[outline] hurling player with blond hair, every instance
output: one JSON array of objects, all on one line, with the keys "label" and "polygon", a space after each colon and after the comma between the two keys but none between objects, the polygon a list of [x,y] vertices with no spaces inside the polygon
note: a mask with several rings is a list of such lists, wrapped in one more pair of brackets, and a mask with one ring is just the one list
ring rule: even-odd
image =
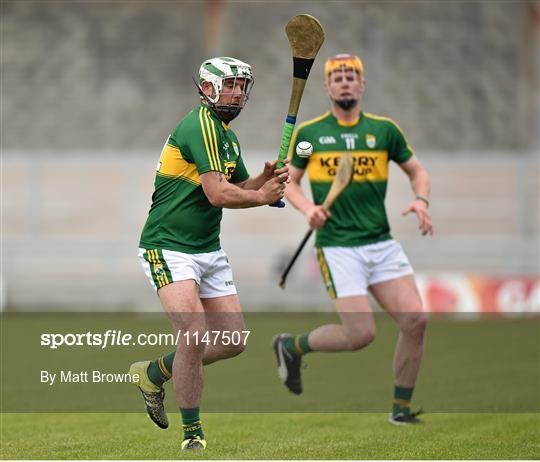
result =
[{"label": "hurling player with blond hair", "polygon": [[[279,334],[273,339],[280,377],[289,390],[296,394],[303,393],[300,371],[302,357],[311,352],[332,352],[361,350],[375,339],[374,317],[368,299],[368,290],[378,304],[397,322],[399,333],[393,362],[394,400],[389,422],[400,425],[419,423],[418,413],[411,412],[410,404],[422,360],[426,320],[411,265],[400,244],[392,239],[384,202],[386,193],[390,160],[395,162],[408,177],[413,191],[412,199],[402,214],[415,213],[422,236],[433,234],[429,210],[430,179],[399,127],[393,120],[363,111],[361,98],[366,88],[363,63],[357,56],[340,54],[326,60],[324,86],[330,102],[330,111],[298,126],[291,143],[291,182],[285,193],[286,199],[304,215],[310,227],[317,230],[315,246],[325,284],[342,324],[328,324],[299,335]],[[339,161],[346,152],[354,157],[355,170],[352,182],[334,204],[330,214],[321,206],[328,192]],[[306,140],[313,145],[313,153],[308,159],[296,155],[296,145]],[[299,185],[306,172],[311,186],[312,200],[306,196]]]}]

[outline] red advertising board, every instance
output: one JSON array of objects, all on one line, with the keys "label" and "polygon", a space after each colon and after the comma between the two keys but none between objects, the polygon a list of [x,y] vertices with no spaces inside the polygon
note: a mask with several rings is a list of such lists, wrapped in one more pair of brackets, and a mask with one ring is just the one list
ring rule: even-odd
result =
[{"label": "red advertising board", "polygon": [[441,313],[447,312],[452,313],[462,312],[523,314],[530,313],[540,313],[540,278],[532,276],[498,276],[472,275],[460,273],[447,273],[434,276],[424,274],[417,277],[426,311]]}]

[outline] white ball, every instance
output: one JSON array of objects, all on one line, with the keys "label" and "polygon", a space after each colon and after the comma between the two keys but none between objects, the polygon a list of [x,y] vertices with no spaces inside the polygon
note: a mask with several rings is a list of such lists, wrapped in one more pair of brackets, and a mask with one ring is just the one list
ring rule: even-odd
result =
[{"label": "white ball", "polygon": [[299,157],[304,158],[306,158],[310,156],[313,152],[313,147],[310,142],[305,141],[301,141],[297,146],[296,149],[296,153]]}]

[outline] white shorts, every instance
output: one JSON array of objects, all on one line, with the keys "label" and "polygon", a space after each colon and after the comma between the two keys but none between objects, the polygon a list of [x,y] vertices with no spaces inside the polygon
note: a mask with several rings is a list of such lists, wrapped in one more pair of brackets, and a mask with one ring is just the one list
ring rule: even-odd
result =
[{"label": "white shorts", "polygon": [[173,282],[194,279],[199,286],[199,298],[211,298],[237,294],[236,288],[233,279],[232,271],[226,253],[221,249],[213,252],[194,254],[190,254],[162,249],[139,249],[138,255],[145,273],[149,279],[152,286],[155,290]]},{"label": "white shorts", "polygon": [[367,295],[368,287],[377,283],[402,277],[408,275],[413,274],[413,270],[400,244],[393,240],[389,240],[357,247],[323,247],[317,248],[317,254],[324,282],[331,298],[337,298],[363,295]]}]

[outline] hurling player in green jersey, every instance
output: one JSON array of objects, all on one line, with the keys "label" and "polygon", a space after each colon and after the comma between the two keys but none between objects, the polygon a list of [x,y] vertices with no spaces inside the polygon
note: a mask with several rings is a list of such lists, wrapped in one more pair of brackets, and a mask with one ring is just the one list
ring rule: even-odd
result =
[{"label": "hurling player in green jersey", "polygon": [[[402,214],[416,213],[421,235],[432,234],[432,222],[428,211],[430,187],[429,176],[416,157],[397,124],[390,119],[367,113],[361,109],[361,97],[365,89],[364,70],[361,60],[355,56],[343,54],[328,59],[325,66],[325,88],[330,101],[330,111],[316,119],[300,124],[291,143],[291,182],[286,191],[286,199],[304,215],[311,228],[316,229],[316,245],[318,258],[326,287],[341,318],[341,325],[324,325],[308,333],[298,335],[278,334],[274,341],[280,376],[287,387],[296,394],[302,393],[300,369],[302,355],[312,351],[329,352],[359,350],[369,344],[375,338],[375,326],[367,295],[369,290],[378,303],[398,324],[400,331],[393,363],[394,387],[394,402],[389,421],[395,424],[411,424],[419,422],[410,405],[421,362],[426,321],[412,268],[400,245],[392,239],[384,205],[388,176],[388,162],[395,161],[409,178],[414,195]],[[321,206],[328,192],[340,158],[346,151],[351,153],[356,164],[353,180],[328,213]],[[314,146],[313,154],[307,159],[296,156],[296,144],[306,140]],[[314,201],[306,197],[299,185],[307,169]]]},{"label": "hurling player in green jersey", "polygon": [[246,208],[276,203],[283,197],[286,184],[289,180],[288,165],[276,170],[276,162],[266,162],[263,172],[255,177],[249,177],[243,162],[238,139],[228,125],[240,113],[248,98],[253,82],[252,70],[248,64],[234,58],[220,57],[207,60],[200,66],[198,86],[201,103],[182,119],[168,137],[156,169],[155,186],[150,211],[140,239],[139,257],[144,270],[173,326],[178,342],[176,351],[152,361],[140,361],[131,365],[130,371],[143,396],[148,414],[154,423],[161,428],[168,428],[168,418],[163,405],[164,395],[163,383],[172,378],[176,398],[180,409],[183,427],[182,450],[205,449],[206,442],[199,415],[199,410],[203,385],[202,365],[238,355],[243,350],[247,336],[231,269],[226,254],[221,248],[219,238],[222,208]]}]

